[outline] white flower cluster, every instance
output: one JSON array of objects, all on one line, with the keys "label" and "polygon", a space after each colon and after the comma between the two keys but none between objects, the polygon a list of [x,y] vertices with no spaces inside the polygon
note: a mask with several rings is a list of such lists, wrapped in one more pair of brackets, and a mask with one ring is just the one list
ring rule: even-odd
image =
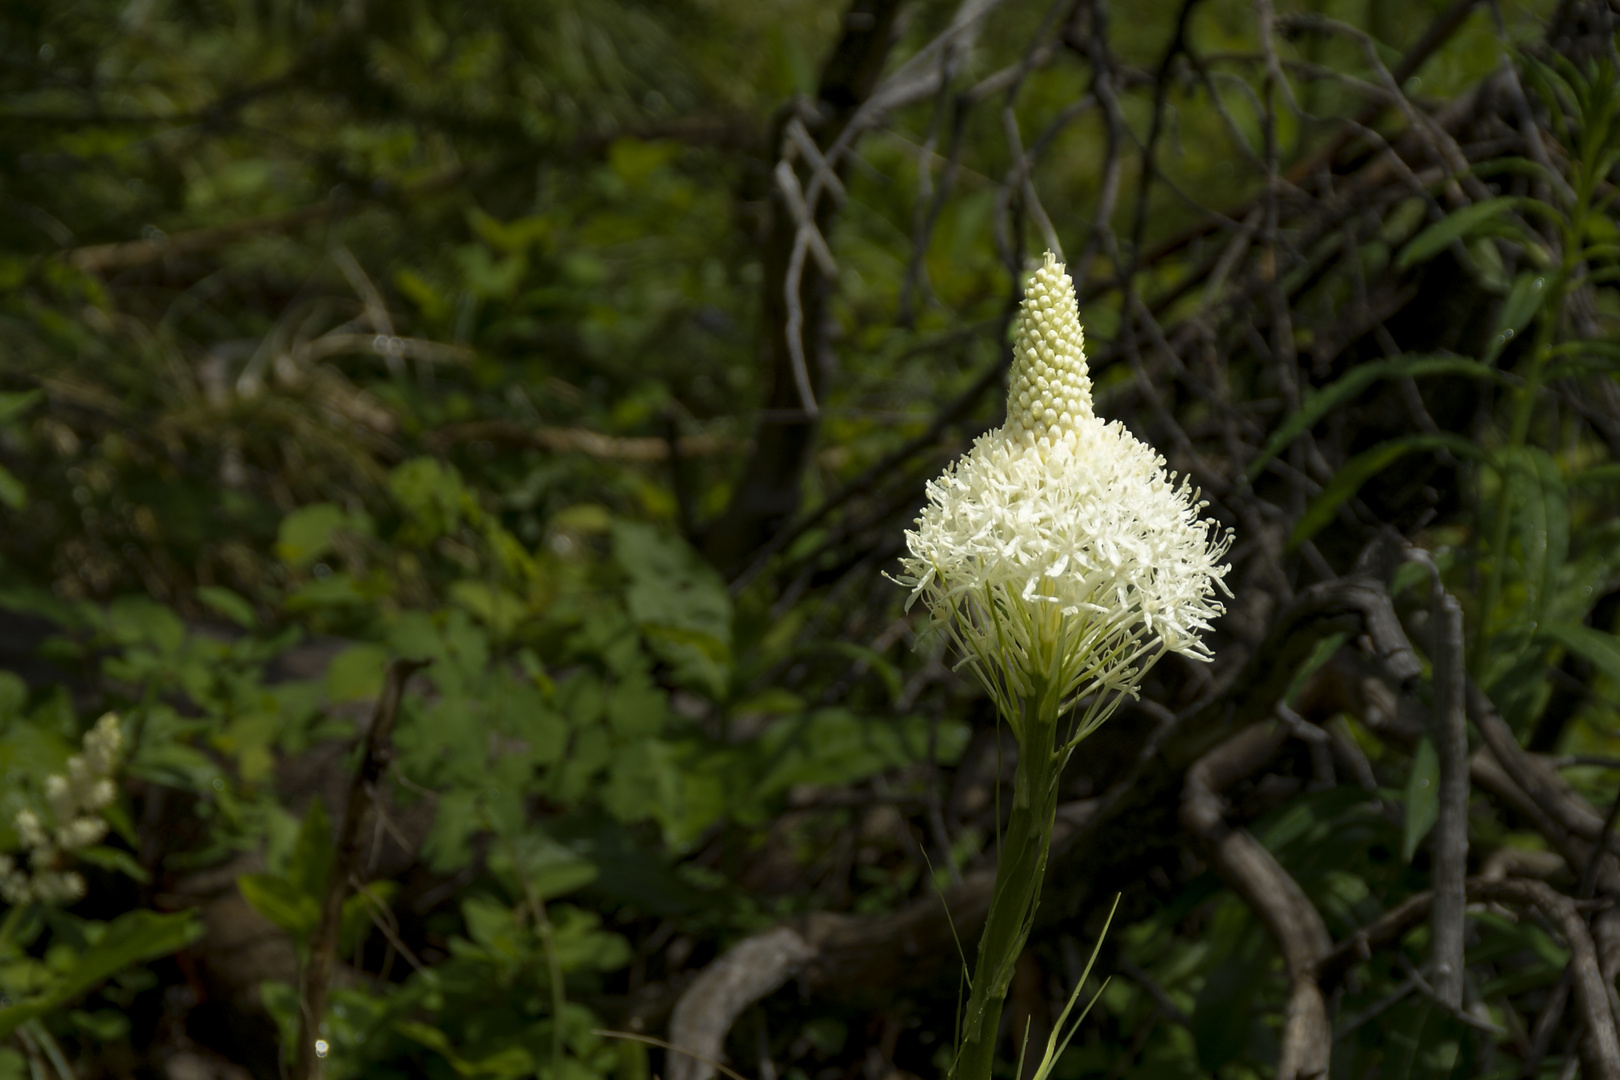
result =
[{"label": "white flower cluster", "polygon": [[978,439],[970,451],[927,487],[929,502],[907,538],[910,555],[898,580],[928,605],[1020,736],[1020,707],[1036,696],[1058,710],[1092,694],[1080,734],[1102,720],[1120,692],[1134,694],[1147,667],[1167,650],[1209,659],[1199,635],[1224,608],[1213,596],[1229,567],[1217,564],[1230,546],[1231,534],[1202,519],[1196,490],[1166,474],[1164,459],[1117,422],[1107,423],[1094,415],[1076,299],[1063,266],[1048,252],[1022,302],[1015,333],[1006,423]]},{"label": "white flower cluster", "polygon": [[19,810],[14,819],[14,829],[27,855],[27,871],[11,857],[0,853],[0,898],[9,904],[37,903],[60,904],[75,902],[85,894],[85,881],[77,872],[61,870],[62,855],[97,844],[109,829],[102,812],[116,797],[116,786],[111,778],[118,764],[124,738],[117,717],[109,712],[84,736],[81,754],[68,758],[65,775],[51,775],[45,780],[44,792],[52,827],[48,827],[32,809]]}]

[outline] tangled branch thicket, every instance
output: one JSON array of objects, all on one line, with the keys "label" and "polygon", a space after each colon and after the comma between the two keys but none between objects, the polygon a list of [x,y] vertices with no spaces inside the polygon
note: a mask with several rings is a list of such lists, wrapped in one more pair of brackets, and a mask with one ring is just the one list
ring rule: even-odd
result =
[{"label": "tangled branch thicket", "polygon": [[782,30],[749,5],[550,2],[463,13],[433,2],[392,13],[291,4],[263,21],[88,4],[83,22],[18,17],[4,111],[0,462],[5,592],[1,821],[36,803],[89,717],[117,706],[129,720],[128,776],[76,907],[13,904],[0,931],[0,1067],[117,1075],[591,1075],[707,1080],[718,1060],[765,1078],[928,1075],[947,1067],[960,973],[986,916],[1014,746],[940,640],[921,645],[891,581],[930,478],[1000,418],[1011,326],[1035,251],[1062,253],[1078,293],[1097,412],[1159,449],[1236,537],[1209,665],[1167,655],[1064,774],[1047,884],[1009,993],[1003,1060],[1042,1045],[1117,894],[1124,895],[1097,968],[1115,976],[1054,1076],[1620,1076],[1616,704],[1620,688],[1619,88],[1613,3],[1528,12],[1472,0],[1367,9],[1189,1],[1128,11],[1097,0],[852,1],[833,24],[788,3]]}]

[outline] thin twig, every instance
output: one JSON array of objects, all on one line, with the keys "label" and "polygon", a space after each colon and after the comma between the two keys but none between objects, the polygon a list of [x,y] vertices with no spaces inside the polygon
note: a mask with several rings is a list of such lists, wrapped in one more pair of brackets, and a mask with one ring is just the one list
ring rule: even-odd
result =
[{"label": "thin twig", "polygon": [[1469,776],[1466,724],[1466,671],[1463,651],[1464,631],[1461,604],[1441,587],[1436,574],[1431,619],[1434,628],[1432,655],[1435,705],[1432,715],[1432,733],[1440,767],[1438,816],[1434,836],[1432,875],[1435,897],[1431,918],[1435,993],[1448,1010],[1461,1010],[1464,967],[1465,878],[1467,873]]},{"label": "thin twig", "polygon": [[361,758],[350,785],[346,807],[340,824],[319,919],[302,973],[298,1038],[294,1051],[292,1080],[318,1080],[322,1076],[326,1046],[320,1036],[328,991],[336,954],[343,902],[358,868],[361,823],[367,809],[368,793],[386,767],[391,754],[391,736],[397,720],[405,683],[412,674],[426,666],[426,661],[397,659],[389,664],[382,690],[374,709]]}]

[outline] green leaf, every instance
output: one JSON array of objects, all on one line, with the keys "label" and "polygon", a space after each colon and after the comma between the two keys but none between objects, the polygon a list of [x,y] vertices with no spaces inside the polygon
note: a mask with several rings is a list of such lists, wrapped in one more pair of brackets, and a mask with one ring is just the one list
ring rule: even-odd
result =
[{"label": "green leaf", "polygon": [[201,937],[202,928],[190,912],[162,914],[146,910],[136,910],[125,914],[108,924],[94,944],[76,957],[69,966],[58,974],[39,998],[0,1010],[0,1039],[9,1038],[19,1025],[72,1003],[126,967],[170,954]]},{"label": "green leaf", "polygon": [[207,791],[220,775],[220,767],[213,759],[195,748],[184,743],[170,740],[144,739],[139,744],[128,768],[129,775],[183,790]]},{"label": "green leaf", "polygon": [[77,858],[85,863],[121,873],[144,885],[150,881],[150,875],[139,864],[130,853],[120,849],[103,846],[94,846],[77,852]]},{"label": "green leaf", "polygon": [[321,800],[318,796],[311,800],[289,860],[286,877],[295,889],[314,900],[318,908],[323,899],[334,854],[334,843],[331,828]]},{"label": "green leaf", "polygon": [[496,849],[490,856],[490,867],[500,874],[514,876],[520,888],[532,890],[540,902],[545,903],[591,884],[599,875],[599,868],[570,848],[539,832],[529,832]]},{"label": "green leaf", "polygon": [[528,604],[509,590],[494,587],[484,582],[463,580],[453,583],[450,588],[450,596],[458,604],[481,621],[497,636],[508,637],[531,613]]},{"label": "green leaf", "polygon": [[639,624],[661,626],[703,634],[729,645],[731,636],[732,605],[723,578],[683,541],[643,523],[616,521],[612,531],[614,557],[630,578],[625,597],[630,616]]},{"label": "green leaf", "polygon": [[325,689],[328,699],[334,703],[375,699],[383,688],[389,653],[384,646],[366,643],[352,646],[333,659],[326,672]]},{"label": "green leaf", "polygon": [[1488,364],[1493,362],[1513,339],[1529,325],[1545,298],[1546,274],[1534,271],[1521,273],[1516,279],[1500,310],[1484,360]]},{"label": "green leaf", "polygon": [[126,1038],[131,1028],[129,1018],[122,1012],[109,1009],[103,1009],[93,1013],[76,1010],[69,1014],[69,1018],[75,1027],[88,1035],[96,1042],[107,1044]]},{"label": "green leaf", "polygon": [[245,874],[238,877],[237,884],[244,898],[260,914],[299,941],[307,940],[313,933],[319,921],[320,905],[316,899],[306,894],[286,878],[271,874]]},{"label": "green leaf", "polygon": [[615,733],[628,740],[644,739],[661,733],[667,721],[669,711],[665,692],[643,677],[620,680],[607,696],[606,714],[610,726]]},{"label": "green leaf", "polygon": [[1463,357],[1408,354],[1356,366],[1336,381],[1307,395],[1298,411],[1288,416],[1272,435],[1258,457],[1248,466],[1246,473],[1251,483],[1260,475],[1266,464],[1302,433],[1336,408],[1357,396],[1376,381],[1389,378],[1457,374],[1478,378],[1500,380],[1501,374],[1475,360]]},{"label": "green leaf", "polygon": [[630,580],[625,591],[626,607],[648,642],[674,669],[682,682],[720,698],[725,694],[730,672],[732,637],[732,603],[723,578],[685,542],[643,523],[615,522],[612,532],[614,556]]},{"label": "green leaf", "polygon": [[1529,602],[1537,621],[1545,617],[1546,608],[1568,555],[1569,533],[1567,495],[1561,472],[1556,462],[1543,449],[1521,446],[1504,452],[1502,463],[1509,492],[1514,525],[1518,535],[1523,574]]},{"label": "green leaf", "polygon": [[1404,270],[1415,263],[1427,260],[1457,241],[1500,230],[1504,223],[1499,220],[1512,210],[1524,210],[1539,213],[1548,209],[1522,197],[1503,196],[1484,200],[1458,210],[1426,228],[1410,241],[1396,259],[1396,270]]},{"label": "green leaf", "polygon": [[20,480],[4,466],[0,466],[0,502],[13,510],[21,510],[25,508],[28,502],[26,489]]},{"label": "green leaf", "polygon": [[362,885],[359,890],[344,900],[340,911],[338,951],[340,955],[351,955],[357,943],[361,941],[373,925],[378,909],[386,910],[389,902],[397,890],[399,883],[389,880],[381,880]]},{"label": "green leaf", "polygon": [[1249,1044],[1254,1013],[1254,999],[1265,980],[1265,966],[1258,957],[1246,954],[1248,949],[1224,958],[1210,971],[1196,999],[1191,1026],[1199,1065],[1205,1072],[1213,1074],[1239,1057]]},{"label": "green leaf", "polygon": [[340,507],[332,503],[318,503],[299,508],[283,519],[279,527],[275,553],[288,565],[300,568],[307,567],[331,550],[333,532],[349,523],[349,515]]},{"label": "green leaf", "polygon": [[1584,625],[1570,622],[1552,622],[1541,627],[1541,634],[1586,659],[1616,683],[1620,683],[1620,638]]},{"label": "green leaf", "polygon": [[389,490],[394,499],[410,520],[411,538],[418,541],[431,541],[456,529],[465,514],[476,508],[476,502],[466,488],[458,471],[452,466],[424,457],[407,461],[392,471],[389,478]]},{"label": "green leaf", "polygon": [[210,609],[250,631],[258,627],[257,615],[253,606],[250,602],[233,591],[217,586],[205,586],[197,589],[197,597]]},{"label": "green leaf", "polygon": [[1611,463],[1586,469],[1571,475],[1567,482],[1569,486],[1599,485],[1603,484],[1620,483],[1620,463]]},{"label": "green leaf", "polygon": [[1487,460],[1484,452],[1472,442],[1460,436],[1448,433],[1426,433],[1394,439],[1378,445],[1348,461],[1307,507],[1289,540],[1289,549],[1295,548],[1331,522],[1339,506],[1355,495],[1369,479],[1408,453],[1446,449],[1459,456]]},{"label": "green leaf", "polygon": [[1439,769],[1437,752],[1426,735],[1420,741],[1414,754],[1406,792],[1406,807],[1402,848],[1403,860],[1409,863],[1418,846],[1438,819]]},{"label": "green leaf", "polygon": [[0,393],[0,425],[9,424],[43,398],[43,391],[37,390]]}]

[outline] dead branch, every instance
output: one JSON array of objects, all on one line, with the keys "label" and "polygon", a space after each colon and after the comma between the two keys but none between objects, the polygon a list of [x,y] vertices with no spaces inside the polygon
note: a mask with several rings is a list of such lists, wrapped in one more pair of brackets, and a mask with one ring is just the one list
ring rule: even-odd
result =
[{"label": "dead branch", "polygon": [[293,1052],[293,1080],[320,1080],[327,1048],[318,1040],[337,948],[343,902],[352,880],[361,880],[360,849],[361,825],[373,790],[391,755],[390,740],[398,715],[405,684],[411,675],[427,665],[424,661],[397,659],[391,662],[366,735],[364,750],[349,787],[347,801],[336,839],[319,920],[311,939],[300,983],[300,1008],[298,1040]]},{"label": "dead branch", "polygon": [[[436,429],[425,438],[429,446],[440,452],[455,444],[487,442],[527,445],[553,453],[578,453],[603,460],[630,463],[668,462],[672,455],[672,439],[647,436],[611,436],[581,428],[529,427],[512,421],[486,420],[449,425]],[[706,457],[731,452],[737,447],[736,441],[724,436],[694,435],[675,438],[673,456],[680,458]]]},{"label": "dead branch", "polygon": [[1187,772],[1180,813],[1182,823],[1203,842],[1212,865],[1264,922],[1282,956],[1289,987],[1276,1073],[1280,1080],[1306,1080],[1326,1076],[1333,1039],[1326,1004],[1317,976],[1317,967],[1333,946],[1324,921],[1298,884],[1251,834],[1224,821],[1220,793],[1266,766],[1289,737],[1283,725],[1258,724],[1244,730],[1204,755]]},{"label": "dead branch", "polygon": [[671,1053],[665,1069],[670,1080],[710,1080],[717,1072],[710,1062],[723,1060],[725,1038],[737,1017],[749,1006],[778,989],[815,954],[812,946],[792,927],[781,926],[745,939],[703,970],[681,996],[670,1019],[669,1042],[684,1053]]},{"label": "dead branch", "polygon": [[1435,897],[1431,919],[1435,995],[1451,1010],[1461,1009],[1463,993],[1465,881],[1467,871],[1469,778],[1465,706],[1466,672],[1463,653],[1463,616],[1460,604],[1441,587],[1436,573],[1431,618],[1434,648],[1431,654],[1435,694],[1432,733],[1440,764],[1438,817],[1433,839],[1432,878]]},{"label": "dead branch", "polygon": [[1571,952],[1571,968],[1574,997],[1584,1034],[1580,1041],[1580,1052],[1583,1075],[1594,1080],[1620,1080],[1620,1042],[1610,1001],[1610,988],[1603,978],[1596,949],[1586,922],[1574,901],[1542,882],[1523,879],[1511,879],[1500,882],[1480,882],[1469,891],[1481,899],[1508,901],[1519,905],[1536,907],[1562,934]]}]

